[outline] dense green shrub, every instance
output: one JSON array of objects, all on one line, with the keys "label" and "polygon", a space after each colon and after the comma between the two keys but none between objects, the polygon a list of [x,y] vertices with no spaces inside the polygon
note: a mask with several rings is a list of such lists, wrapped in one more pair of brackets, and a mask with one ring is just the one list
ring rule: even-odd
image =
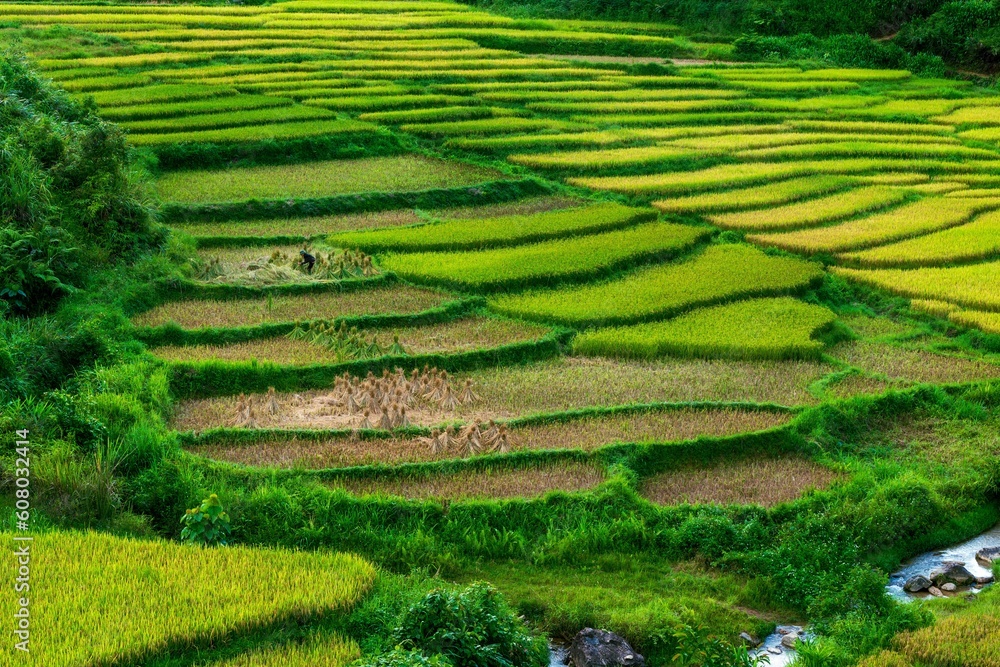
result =
[{"label": "dense green shrub", "polygon": [[139,175],[133,165],[122,130],[98,118],[91,107],[82,106],[37,77],[21,56],[10,53],[0,56],[0,279],[3,285],[0,297],[13,314],[33,314],[49,308],[84,279],[87,269],[102,263],[124,260],[162,240],[153,227]]},{"label": "dense green shrub", "polygon": [[799,34],[792,36],[765,36],[753,34],[741,36],[734,41],[734,57],[738,59],[755,60],[817,60],[838,67],[905,69],[927,76],[942,76],[945,69],[941,56],[923,53],[912,55],[899,46],[893,43],[875,41],[862,34],[841,34],[821,39],[811,34]]},{"label": "dense green shrub", "polygon": [[[397,650],[388,658],[376,663],[387,665],[434,665],[434,656],[440,656],[449,664],[466,667],[526,667],[545,664],[549,655],[544,640],[534,638],[496,590],[491,585],[479,583],[460,591],[436,590],[430,592],[406,611],[392,635]],[[410,654],[411,650],[426,655],[426,660]]]},{"label": "dense green shrub", "polygon": [[928,15],[942,4],[942,0],[857,0],[835,3],[818,0],[678,0],[668,3],[645,0],[627,2],[623,0],[534,0],[513,2],[509,0],[471,0],[469,4],[522,16],[540,16],[579,19],[594,18],[675,23],[690,30],[729,34],[748,32],[776,35],[790,35],[808,33],[824,36],[846,33],[862,33],[876,35],[890,34],[911,17]]},{"label": "dense green shrub", "polygon": [[1000,31],[1000,5],[994,0],[964,0],[944,3],[938,10],[929,16],[915,19],[900,30],[897,40],[901,45],[911,51],[921,51],[937,55],[965,66],[993,69],[1000,63]]}]

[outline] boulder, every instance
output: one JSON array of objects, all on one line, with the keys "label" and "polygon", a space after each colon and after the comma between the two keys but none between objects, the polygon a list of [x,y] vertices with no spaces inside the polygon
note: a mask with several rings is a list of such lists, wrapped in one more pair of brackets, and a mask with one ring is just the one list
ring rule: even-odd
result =
[{"label": "boulder", "polygon": [[798,637],[797,633],[783,635],[781,641],[781,645],[786,648],[794,649],[797,641]]},{"label": "boulder", "polygon": [[781,655],[783,652],[781,648],[779,647],[768,647],[767,652],[773,655]]},{"label": "boulder", "polygon": [[977,586],[983,586],[994,582],[994,576],[991,574],[983,576],[977,577],[976,578],[975,582]]},{"label": "boulder", "polygon": [[938,587],[932,586],[927,590],[932,596],[937,597],[944,597],[943,593]]},{"label": "boulder", "polygon": [[739,637],[744,646],[751,648],[757,647],[760,643],[760,641],[752,635],[746,632],[741,632]]},{"label": "boulder", "polygon": [[953,583],[943,583],[940,588],[944,592],[954,592],[957,590],[957,586]]},{"label": "boulder", "polygon": [[1000,546],[994,547],[987,547],[979,550],[976,554],[975,559],[981,564],[987,567],[991,567],[994,561],[1000,560]]},{"label": "boulder", "polygon": [[964,563],[957,561],[947,561],[942,564],[942,568],[938,569],[931,573],[930,578],[934,585],[939,587],[945,583],[953,583],[959,586],[965,586],[969,585],[975,581],[975,577],[966,569]]},{"label": "boulder", "polygon": [[644,667],[645,663],[644,658],[631,647],[626,640],[614,633],[608,631],[590,628],[584,628],[574,638],[569,649],[569,657],[574,667]]},{"label": "boulder", "polygon": [[912,593],[920,592],[928,589],[934,584],[926,577],[922,575],[915,575],[906,581],[903,587],[904,591]]}]

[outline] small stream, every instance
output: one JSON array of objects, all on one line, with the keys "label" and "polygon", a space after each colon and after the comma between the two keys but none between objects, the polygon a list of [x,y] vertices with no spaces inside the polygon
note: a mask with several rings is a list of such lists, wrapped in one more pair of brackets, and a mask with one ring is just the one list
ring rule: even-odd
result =
[{"label": "small stream", "polygon": [[[911,593],[904,591],[903,586],[910,577],[920,575],[927,576],[947,561],[961,562],[974,577],[992,579],[992,570],[978,563],[975,556],[980,549],[991,547],[1000,547],[1000,524],[976,537],[948,548],[919,555],[903,563],[899,570],[891,574],[887,590],[896,599],[908,601],[930,597],[928,592]],[[979,584],[960,589],[955,593],[960,594],[969,592],[976,593],[983,589]]]},{"label": "small stream", "polygon": [[792,634],[804,639],[811,639],[812,635],[804,627],[787,625],[778,627],[775,632],[765,638],[761,644],[751,652],[751,656],[766,656],[769,660],[770,667],[784,667],[791,664],[796,658],[796,650],[783,645],[782,641],[785,635]]},{"label": "small stream", "polygon": [[549,667],[567,667],[569,660],[569,654],[568,647],[563,645],[557,644],[550,641],[549,646]]}]

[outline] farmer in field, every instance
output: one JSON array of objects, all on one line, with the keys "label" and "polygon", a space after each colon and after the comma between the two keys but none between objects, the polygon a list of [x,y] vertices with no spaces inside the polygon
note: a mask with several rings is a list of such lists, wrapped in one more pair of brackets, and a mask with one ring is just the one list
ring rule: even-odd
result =
[{"label": "farmer in field", "polygon": [[316,260],[315,256],[314,256],[303,249],[304,250],[300,250],[301,261],[299,266],[307,266],[307,273],[311,274]]}]

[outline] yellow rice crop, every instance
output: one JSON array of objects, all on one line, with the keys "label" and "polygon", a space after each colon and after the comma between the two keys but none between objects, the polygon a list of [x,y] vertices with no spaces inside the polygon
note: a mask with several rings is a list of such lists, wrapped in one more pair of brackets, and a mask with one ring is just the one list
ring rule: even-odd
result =
[{"label": "yellow rice crop", "polygon": [[953,126],[941,124],[929,124],[865,121],[832,121],[810,120],[791,120],[786,122],[788,126],[797,130],[821,132],[895,134],[949,134],[955,130]]},{"label": "yellow rice crop", "polygon": [[962,326],[973,328],[977,328],[989,333],[1000,334],[1000,313],[968,310],[959,310],[961,311],[951,312],[948,316],[949,320]]},{"label": "yellow rice crop", "polygon": [[271,645],[223,661],[211,663],[213,667],[344,667],[361,657],[360,647],[352,640],[333,635],[328,637],[312,636],[302,643]]},{"label": "yellow rice crop", "polygon": [[[62,667],[132,661],[173,644],[205,640],[252,626],[263,626],[291,617],[302,618],[332,610],[349,610],[374,582],[375,568],[355,556],[318,552],[300,552],[232,546],[218,549],[192,547],[169,542],[126,539],[95,533],[36,533],[31,549],[44,556],[32,561],[32,620],[49,633],[45,641],[31,644],[33,662],[51,667]],[[16,568],[6,568],[0,579],[8,590],[13,590]]]},{"label": "yellow rice crop", "polygon": [[642,194],[655,193],[670,194],[739,187],[797,177],[819,174],[862,174],[868,172],[879,172],[946,169],[957,171],[976,171],[980,166],[972,162],[960,163],[944,163],[928,160],[861,159],[744,164],[728,164],[691,172],[679,172],[638,176],[623,176],[572,178],[567,180],[570,184],[601,190],[608,190],[630,194]]},{"label": "yellow rice crop", "polygon": [[842,255],[843,259],[869,267],[933,266],[954,262],[981,260],[1000,254],[1000,212],[993,211],[965,224],[915,238],[859,252]]},{"label": "yellow rice crop", "polygon": [[910,298],[937,300],[950,302],[974,309],[1000,312],[1000,262],[993,262],[946,268],[888,269],[861,270],[842,267],[831,267],[832,271],[839,275]]},{"label": "yellow rice crop", "polygon": [[771,208],[720,214],[708,217],[715,224],[726,229],[735,229],[757,231],[772,231],[812,226],[857,215],[869,211],[893,205],[901,202],[908,196],[905,191],[889,186],[868,186],[797,203]]},{"label": "yellow rice crop", "polygon": [[943,301],[927,299],[911,299],[911,307],[916,310],[934,315],[939,317],[946,318],[953,312],[961,310],[959,306]]},{"label": "yellow rice crop", "polygon": [[812,253],[821,252],[840,252],[862,249],[935,231],[961,224],[980,211],[1000,207],[1000,200],[965,200],[937,197],[926,199],[882,213],[836,225],[781,234],[758,234],[747,238],[754,242],[798,252]]},{"label": "yellow rice crop", "polygon": [[674,141],[673,145],[709,151],[735,151],[802,144],[822,144],[836,142],[897,143],[908,143],[959,144],[958,138],[933,135],[898,135],[815,133],[783,132],[771,134],[754,132],[720,135],[701,138],[687,138]]},{"label": "yellow rice crop", "polygon": [[660,163],[666,161],[696,157],[697,153],[688,149],[665,146],[650,146],[646,147],[636,147],[538,154],[510,155],[508,161],[534,168],[548,169],[597,170],[611,168]]},{"label": "yellow rice crop", "polygon": [[817,196],[841,189],[852,183],[851,177],[835,176],[810,176],[736,190],[730,190],[657,201],[652,203],[655,208],[668,213],[717,212],[751,209],[761,207],[780,205],[812,196]]}]

